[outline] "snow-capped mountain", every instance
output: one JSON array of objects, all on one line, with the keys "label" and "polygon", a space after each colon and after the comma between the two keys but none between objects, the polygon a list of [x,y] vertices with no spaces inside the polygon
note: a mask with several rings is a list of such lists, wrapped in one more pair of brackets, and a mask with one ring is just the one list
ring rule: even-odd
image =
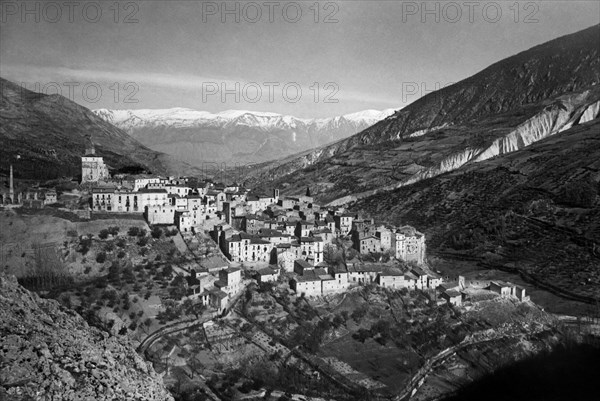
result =
[{"label": "snow-capped mountain", "polygon": [[343,139],[360,131],[393,114],[396,110],[367,110],[330,118],[307,119],[267,112],[258,112],[242,110],[229,110],[218,113],[181,108],[166,109],[113,110],[105,109],[93,110],[99,117],[124,130],[133,137],[152,149],[172,155],[191,164],[198,165],[208,162],[218,162],[246,164],[277,159]]}]

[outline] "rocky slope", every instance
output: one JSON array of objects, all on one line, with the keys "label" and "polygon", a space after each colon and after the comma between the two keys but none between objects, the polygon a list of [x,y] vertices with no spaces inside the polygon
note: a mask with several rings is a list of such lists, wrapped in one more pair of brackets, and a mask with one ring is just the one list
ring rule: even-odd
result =
[{"label": "rocky slope", "polygon": [[93,111],[100,117],[120,128],[151,149],[169,154],[191,164],[199,166],[213,162],[233,164],[244,164],[262,162],[288,156],[308,149],[312,149],[347,137],[361,131],[392,114],[394,110],[368,110],[331,118],[315,119],[305,119],[272,113],[231,110],[215,114],[207,112],[181,108],[161,110],[113,110],[101,109]]},{"label": "rocky slope", "polygon": [[27,90],[9,81],[0,78],[0,171],[7,173],[11,163],[15,165],[15,175],[19,178],[49,179],[64,176],[77,176],[81,170],[81,157],[92,140],[96,147],[96,153],[104,157],[108,165],[115,169],[134,166],[157,173],[167,174],[181,172],[195,172],[190,166],[175,160],[171,157],[149,149],[122,131],[98,117],[88,109],[75,103],[60,95],[44,95]]},{"label": "rocky slope", "polygon": [[541,140],[517,152],[508,153],[476,163],[470,163],[454,171],[403,187],[370,195],[353,203],[352,207],[377,219],[415,226],[426,233],[430,252],[456,251],[488,260],[497,265],[528,272],[538,279],[576,294],[592,298],[600,296],[600,276],[597,267],[600,263],[600,198],[596,195],[600,194],[600,117]]},{"label": "rocky slope", "polygon": [[[600,80],[600,24],[579,32],[556,39],[496,63],[475,75],[448,87],[427,95],[391,116],[354,136],[286,160],[256,166],[245,173],[256,182],[274,179],[273,185],[295,189],[294,182],[308,174],[317,182],[325,182],[320,192],[322,200],[340,199],[339,204],[376,189],[391,189],[453,170],[469,162],[479,161],[504,153],[519,150],[537,141],[597,115],[598,87]],[[348,175],[356,184],[353,188],[344,188]]]},{"label": "rocky slope", "polygon": [[147,362],[143,360],[125,340],[110,337],[107,333],[91,327],[76,313],[61,306],[55,301],[42,299],[19,286],[14,277],[0,276],[0,400],[71,400],[110,401],[114,400],[165,401],[173,400],[162,384],[162,380]]}]

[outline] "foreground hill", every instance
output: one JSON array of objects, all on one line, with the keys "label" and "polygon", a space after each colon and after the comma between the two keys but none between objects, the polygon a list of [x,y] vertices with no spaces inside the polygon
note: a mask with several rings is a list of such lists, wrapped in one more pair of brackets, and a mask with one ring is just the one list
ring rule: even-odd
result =
[{"label": "foreground hill", "polygon": [[372,194],[377,190],[390,190],[457,169],[466,163],[475,162],[518,150],[580,122],[595,118],[598,112],[600,73],[600,25],[550,41],[496,63],[477,74],[446,88],[427,95],[382,121],[354,136],[287,160],[256,166],[246,172],[253,182],[268,182],[298,194],[305,183],[295,185],[301,180],[312,182],[317,186],[313,192],[322,201],[335,201],[343,203]]},{"label": "foreground hill", "polygon": [[48,399],[59,400],[133,400],[166,401],[173,399],[164,388],[161,379],[154,371],[134,350],[129,344],[90,326],[76,313],[61,306],[55,301],[42,299],[19,286],[14,277],[0,276],[0,399],[19,400]]},{"label": "foreground hill", "polygon": [[151,149],[169,154],[190,164],[200,166],[204,163],[212,162],[225,163],[233,165],[263,162],[283,157],[340,140],[361,131],[392,114],[394,110],[368,110],[331,118],[313,119],[305,119],[272,113],[231,110],[215,114],[203,111],[179,108],[161,110],[113,110],[101,109],[93,111],[100,117],[120,128]]},{"label": "foreground hill", "polygon": [[129,167],[146,170],[163,174],[193,172],[192,168],[166,155],[147,148],[121,130],[100,118],[88,109],[75,103],[60,95],[44,95],[27,90],[9,81],[0,78],[0,171],[7,173],[10,163],[15,164],[15,176],[21,178],[55,178],[63,176],[77,176],[81,170],[81,157],[92,140],[96,147],[96,153],[104,157],[108,165],[114,169]]}]

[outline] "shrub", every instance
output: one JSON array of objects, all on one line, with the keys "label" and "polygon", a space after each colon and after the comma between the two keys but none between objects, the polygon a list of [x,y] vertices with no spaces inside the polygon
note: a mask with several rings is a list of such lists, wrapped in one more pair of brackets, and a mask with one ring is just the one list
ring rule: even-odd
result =
[{"label": "shrub", "polygon": [[140,231],[141,230],[137,227],[133,226],[128,229],[128,235],[131,236],[138,236]]},{"label": "shrub", "polygon": [[109,281],[117,283],[120,282],[121,272],[121,268],[117,262],[113,262],[110,267],[108,273],[107,278]]},{"label": "shrub", "polygon": [[95,287],[101,289],[106,288],[107,284],[107,279],[104,277],[100,277],[96,282]]},{"label": "shrub", "polygon": [[116,245],[121,248],[124,248],[126,246],[126,242],[125,240],[121,238],[122,239],[120,239],[116,241]]},{"label": "shrub", "polygon": [[106,254],[105,252],[101,252],[97,254],[96,258],[96,262],[99,263],[104,263],[106,260]]},{"label": "shrub", "polygon": [[85,266],[84,269],[84,274],[89,274],[91,270],[91,267],[89,266]]},{"label": "shrub", "polygon": [[79,243],[79,248],[78,250],[83,254],[81,255],[86,255],[89,250],[91,246],[92,241],[90,237],[85,236],[83,237],[82,237]]},{"label": "shrub", "polygon": [[146,245],[148,243],[148,239],[145,237],[140,237],[139,242],[138,240],[137,244],[142,247]]},{"label": "shrub", "polygon": [[357,323],[359,323],[366,314],[366,310],[363,308],[357,308],[359,309],[355,309],[351,314],[351,318]]},{"label": "shrub", "polygon": [[117,257],[121,259],[124,257],[125,257],[126,253],[125,252],[121,250],[121,251],[118,252]]},{"label": "shrub", "polygon": [[108,231],[112,236],[116,236],[120,230],[121,229],[117,226],[110,226],[109,228],[108,226]]},{"label": "shrub", "polygon": [[154,239],[159,239],[162,235],[163,234],[161,229],[157,226],[156,226],[152,228],[151,234]]},{"label": "shrub", "polygon": [[363,328],[360,328],[357,332],[353,333],[352,337],[356,340],[362,343],[364,343],[366,339],[370,338],[371,336],[371,331]]},{"label": "shrub", "polygon": [[109,232],[107,229],[102,229],[99,234],[99,238],[101,239],[105,239],[108,238]]},{"label": "shrub", "polygon": [[138,236],[139,237],[145,237],[146,235],[146,230],[144,229],[139,229]]},{"label": "shrub", "polygon": [[173,273],[173,270],[171,266],[169,265],[165,266],[164,266],[162,270],[162,276],[168,278],[170,278]]},{"label": "shrub", "polygon": [[126,267],[128,268],[123,269],[122,273],[122,277],[126,282],[131,283],[135,282],[135,276],[131,267]]}]

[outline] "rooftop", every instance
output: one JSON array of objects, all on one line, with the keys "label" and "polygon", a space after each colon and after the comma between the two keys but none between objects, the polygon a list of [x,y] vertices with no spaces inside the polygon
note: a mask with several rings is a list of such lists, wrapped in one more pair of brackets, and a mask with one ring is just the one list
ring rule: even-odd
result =
[{"label": "rooftop", "polygon": [[387,269],[380,273],[380,275],[384,277],[389,276],[402,276],[405,274],[399,270],[391,269]]},{"label": "rooftop", "polygon": [[259,269],[257,272],[258,274],[262,276],[269,275],[273,275],[278,273],[278,271],[277,269],[273,269],[269,267],[264,267],[266,268]]},{"label": "rooftop", "polygon": [[414,273],[419,276],[426,276],[427,274],[424,270],[418,267],[414,267],[410,270]]},{"label": "rooftop", "polygon": [[495,281],[491,281],[491,283],[495,284],[501,287],[511,287],[515,286],[515,285],[509,282],[504,281],[500,280],[493,280]]},{"label": "rooftop", "polygon": [[461,293],[455,290],[447,290],[443,292],[448,296],[453,298],[456,297],[460,297],[462,296]]},{"label": "rooftop", "polygon": [[285,234],[277,230],[265,228],[263,228],[259,230],[259,235],[262,237],[287,237],[291,236],[289,234]]},{"label": "rooftop", "polygon": [[302,259],[296,259],[294,263],[297,264],[306,269],[312,269],[313,267],[313,266],[309,264],[306,260]]},{"label": "rooftop", "polygon": [[348,266],[348,271],[352,273],[353,272],[381,272],[384,270],[384,266],[380,265],[351,265],[353,266]]},{"label": "rooftop", "polygon": [[319,237],[301,237],[300,240],[300,242],[323,242],[323,240]]},{"label": "rooftop", "polygon": [[371,240],[369,239],[378,240],[380,239],[372,235],[365,235],[367,236],[362,236],[360,239],[360,241]]},{"label": "rooftop", "polygon": [[164,194],[168,193],[166,189],[156,189],[142,188],[137,191],[140,193],[166,193]]},{"label": "rooftop", "polygon": [[339,263],[341,264],[330,266],[330,271],[332,271],[335,273],[345,273],[347,272],[346,268],[343,264]]}]

